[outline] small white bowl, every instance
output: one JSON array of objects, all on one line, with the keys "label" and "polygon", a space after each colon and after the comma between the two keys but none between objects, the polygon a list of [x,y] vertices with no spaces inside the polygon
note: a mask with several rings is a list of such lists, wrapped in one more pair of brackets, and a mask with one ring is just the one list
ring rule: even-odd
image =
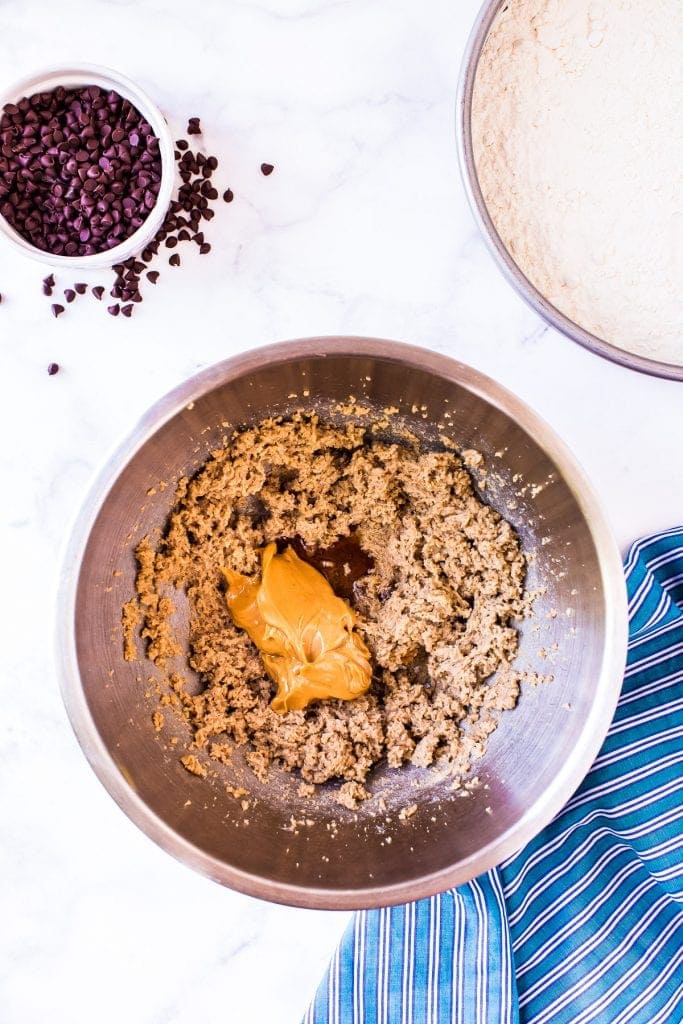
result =
[{"label": "small white bowl", "polygon": [[16,83],[0,97],[0,112],[9,103],[17,103],[21,98],[53,90],[60,86],[67,88],[95,85],[107,90],[113,90],[132,103],[148,122],[158,140],[161,163],[161,181],[156,203],[143,224],[121,243],[107,250],[89,256],[72,256],[54,255],[35,246],[25,239],[0,214],[0,234],[18,251],[29,257],[55,268],[94,270],[110,267],[140,253],[149,243],[162,225],[170,204],[175,182],[174,144],[169,127],[162,113],[146,93],[127,78],[108,68],[90,64],[56,66],[35,74]]}]

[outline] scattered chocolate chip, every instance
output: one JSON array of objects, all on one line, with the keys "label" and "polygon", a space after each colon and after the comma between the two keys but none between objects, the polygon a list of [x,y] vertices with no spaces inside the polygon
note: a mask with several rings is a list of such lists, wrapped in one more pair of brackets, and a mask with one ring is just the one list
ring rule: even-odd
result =
[{"label": "scattered chocolate chip", "polygon": [[65,307],[59,304],[55,303],[51,307],[52,312],[55,318],[58,318],[64,311]]},{"label": "scattered chocolate chip", "polygon": [[274,169],[274,165],[267,163],[262,163],[260,168],[263,175],[268,177],[272,173]]},{"label": "scattered chocolate chip", "polygon": [[56,362],[50,362],[47,368],[48,375],[52,376],[58,373],[60,368]]},{"label": "scattered chocolate chip", "polygon": [[51,296],[53,293],[53,288],[48,285],[44,283],[43,282],[42,291],[45,296]]},{"label": "scattered chocolate chip", "polygon": [[43,280],[43,284],[47,287],[53,288],[55,284],[55,279],[53,274],[50,274]]},{"label": "scattered chocolate chip", "polygon": [[227,203],[232,202],[234,198],[234,194],[232,190],[228,187],[223,194],[223,200]]},{"label": "scattered chocolate chip", "polygon": [[[137,154],[143,152],[147,135],[135,122],[135,112],[131,106],[128,120],[108,129],[106,148],[98,157],[90,143],[98,135],[92,125],[81,124],[78,111],[72,111],[83,130],[76,128],[68,145],[62,162],[70,177],[68,183],[59,183],[61,208],[68,207],[70,220],[59,239],[64,254],[76,254],[79,249],[75,234],[86,245],[83,233],[87,231],[90,246],[96,241],[95,227],[110,233],[122,222],[132,224],[139,206],[147,197],[150,175],[149,168],[140,173],[129,193],[116,170],[117,161],[135,160]],[[203,256],[213,249],[199,226],[215,217],[215,212],[211,205],[221,196],[210,180],[219,165],[218,158],[192,149],[186,139],[176,141],[175,154],[181,183],[154,238],[143,249],[141,255],[113,265],[114,279],[108,290],[115,303],[106,307],[109,315],[131,317],[136,304],[144,301],[139,286],[143,274],[150,283],[156,285],[160,276],[159,271],[146,268],[163,249],[174,250],[183,242],[194,241]],[[80,282],[64,290],[67,304],[87,290],[85,284]],[[201,133],[200,118],[189,118],[188,133],[195,136]],[[91,288],[96,299],[101,301],[108,289],[103,284]],[[169,266],[180,267],[180,254],[173,250],[168,259]],[[43,282],[46,294],[50,294],[55,281],[53,276]],[[3,201],[3,179],[0,165],[0,215]],[[229,189],[222,195],[226,203],[233,200],[233,192]],[[78,211],[72,210],[74,201],[81,201]],[[99,187],[108,175],[106,191]],[[57,316],[65,309],[61,306],[52,312]],[[4,140],[0,133],[0,156]]]}]

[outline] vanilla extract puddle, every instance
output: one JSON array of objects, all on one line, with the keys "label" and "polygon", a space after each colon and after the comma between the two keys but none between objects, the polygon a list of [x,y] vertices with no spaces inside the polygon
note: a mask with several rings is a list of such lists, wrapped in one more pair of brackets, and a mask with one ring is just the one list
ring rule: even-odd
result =
[{"label": "vanilla extract puddle", "polygon": [[357,585],[373,570],[375,562],[371,554],[363,549],[357,531],[353,530],[348,536],[342,537],[327,547],[315,547],[306,544],[299,535],[291,538],[281,537],[276,540],[278,553],[283,553],[288,547],[292,548],[301,559],[318,570],[326,579],[336,594],[349,602],[352,607],[356,606],[359,595]]}]

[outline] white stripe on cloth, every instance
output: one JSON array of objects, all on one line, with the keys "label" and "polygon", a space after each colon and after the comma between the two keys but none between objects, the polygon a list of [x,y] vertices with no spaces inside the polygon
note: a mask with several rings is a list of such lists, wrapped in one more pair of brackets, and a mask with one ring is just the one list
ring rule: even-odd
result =
[{"label": "white stripe on cloth", "polygon": [[[605,904],[624,881],[640,870],[639,865],[633,861],[622,867],[610,880],[608,884],[587,903],[581,912],[573,916],[525,961],[518,969],[518,977],[530,971],[551,952],[582,927],[590,918],[592,914]],[[515,950],[519,949],[534,936],[557,912],[570,904],[573,900],[590,892],[601,875],[596,865],[591,865],[590,875],[583,879],[581,885],[572,887],[571,894],[567,893],[553,902],[538,918],[533,920],[522,935],[515,942]],[[612,855],[604,858],[603,868],[623,852],[619,849],[608,851]]]},{"label": "white stripe on cloth", "polygon": [[[683,643],[678,643],[662,650],[653,653],[636,662],[630,663],[626,668],[624,674],[625,678],[629,678],[637,675],[646,670],[650,670],[667,661],[680,657],[683,653]],[[677,627],[680,629],[680,622]]]},{"label": "white stripe on cloth", "polygon": [[632,544],[627,555],[624,565],[626,577],[628,577],[641,555],[647,548],[654,547],[663,540],[677,535],[681,533],[681,527],[676,527],[660,532],[655,535],[650,535],[640,539]]},{"label": "white stripe on cloth", "polygon": [[[608,968],[618,962],[628,950],[635,945],[642,934],[659,915],[660,911],[666,907],[668,901],[665,897],[661,897],[652,904],[634,927],[591,969],[583,972],[569,987],[562,989],[562,995],[534,1019],[535,1024],[542,1024],[546,1020],[553,1020],[552,1011],[556,1012],[570,1003],[589,988],[604,975],[608,973]],[[557,964],[532,986],[524,991],[520,996],[520,1006],[526,1005],[535,997],[549,988],[573,967],[585,961],[587,956],[599,943],[592,935],[567,957]],[[654,884],[649,878],[630,893],[629,908]],[[623,919],[622,907],[614,915],[614,924]],[[578,1024],[578,1018],[574,1018],[571,1024]],[[679,922],[672,920],[671,924],[678,926]]]},{"label": "white stripe on cloth", "polygon": [[[655,961],[662,947],[666,945],[668,939],[680,926],[680,922],[671,920],[655,941],[632,968],[624,974],[593,1003],[572,1020],[572,1024],[583,1024],[598,1019],[611,1003],[638,977]],[[645,927],[643,922],[643,928],[632,931],[628,938],[632,946],[637,940]],[[654,919],[653,913],[648,913],[642,921]],[[582,993],[585,989],[586,985],[585,980],[578,988]],[[666,900],[659,900],[658,904],[665,905]],[[627,947],[622,942],[622,952]]]},{"label": "white stripe on cloth", "polygon": [[[619,819],[624,815],[648,806],[657,799],[677,791],[679,782],[675,779],[666,783],[651,793],[640,794],[624,804],[610,808],[594,808],[530,856],[513,881],[504,885],[504,890],[507,900],[516,893],[532,870],[559,850],[575,832],[580,831],[597,819],[610,818]],[[641,835],[659,826],[655,818],[654,826],[651,819],[636,828],[646,830]],[[509,916],[509,922],[514,925],[519,918],[518,912],[514,911]],[[525,902],[533,898],[534,888],[532,887],[524,898]]]},{"label": "white stripe on cloth", "polygon": [[[655,570],[662,568],[675,562],[683,556],[683,545],[666,551],[652,559],[648,559],[648,572],[644,577],[641,583],[632,596],[628,605],[629,615],[632,619],[643,604],[647,596],[658,582],[654,574]],[[655,622],[657,617],[653,616],[650,621]]]},{"label": "white stripe on cloth", "polygon": [[630,637],[628,644],[629,651],[634,650],[640,646],[651,643],[655,640],[660,639],[668,633],[674,631],[680,630],[680,622],[673,620],[674,621],[668,622],[654,630],[648,631],[646,635],[642,636],[634,634]]},{"label": "white stripe on cloth", "polygon": [[[501,935],[501,949],[500,953],[501,969],[501,985],[502,995],[501,1020],[506,1022],[512,1019],[512,993],[513,975],[511,961],[511,953],[507,930],[505,934]],[[499,908],[501,922],[506,921],[506,910],[501,881],[497,872],[490,872],[490,877],[495,898]]]},{"label": "white stripe on cloth", "polygon": [[486,971],[488,960],[488,913],[485,899],[477,879],[470,882],[477,914],[477,957],[476,962],[477,1024],[486,1024],[488,1012],[486,977]]},{"label": "white stripe on cloth", "polygon": [[353,1004],[354,1024],[362,1024],[364,1017],[364,981],[365,959],[365,934],[366,916],[365,912],[361,912],[356,915],[354,926],[354,943],[355,953],[353,965]]},{"label": "white stripe on cloth", "polygon": [[[584,840],[550,872],[544,873],[542,881],[530,888],[520,906],[513,912],[508,911],[508,924],[515,926],[519,924],[537,898],[542,897],[547,889],[578,866],[590,851],[604,839],[612,840],[616,837],[629,846],[636,840],[641,839],[648,835],[658,833],[661,828],[683,817],[683,812],[675,807],[665,813],[631,828],[609,828],[604,826],[598,829],[591,830]],[[647,850],[639,850],[639,858],[643,863],[658,856],[663,852],[662,847],[676,849],[683,843],[683,838],[668,840],[665,844],[654,845]],[[604,853],[605,863],[609,863],[623,848],[619,845]],[[572,891],[580,892],[583,884],[583,877],[575,883]],[[593,812],[590,818],[607,817],[605,813]],[[595,872],[602,863],[602,858],[590,867]],[[616,818],[620,817],[620,812],[616,808],[609,816]],[[568,830],[561,835],[565,837],[574,830]]]},{"label": "white stripe on cloth", "polygon": [[462,896],[455,890],[453,894],[456,931],[454,938],[454,952],[453,975],[456,980],[454,987],[453,1010],[452,1016],[455,1024],[464,1024],[464,970],[465,924],[464,901]]},{"label": "white stripe on cloth", "polygon": [[[630,744],[617,748],[598,757],[594,763],[594,768],[602,768],[617,764],[623,760],[630,759],[641,753],[645,753],[652,745],[653,740],[651,736],[644,736]],[[658,733],[656,739],[658,745],[683,736],[683,724]],[[680,679],[683,683],[683,672]]]},{"label": "white stripe on cloth", "polygon": [[[633,1018],[634,1013],[645,1006],[651,996],[668,982],[669,978],[683,968],[683,946],[678,957],[673,958],[665,968],[658,971],[651,981],[636,998],[632,999],[628,1007],[623,1010],[610,1024],[628,1024]],[[651,1020],[650,1024],[654,1024],[655,1019],[665,1019],[670,1022],[670,1018],[662,1018],[658,1016]],[[680,994],[680,986],[678,992],[673,994],[676,999]]]}]

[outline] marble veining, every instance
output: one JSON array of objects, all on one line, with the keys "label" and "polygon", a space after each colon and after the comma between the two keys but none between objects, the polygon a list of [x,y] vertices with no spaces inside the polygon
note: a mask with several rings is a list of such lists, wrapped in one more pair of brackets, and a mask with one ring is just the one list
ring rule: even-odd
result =
[{"label": "marble veining", "polygon": [[[213,253],[184,259],[178,271],[161,265],[162,279],[130,321],[111,319],[91,296],[80,298],[55,322],[39,287],[46,270],[0,247],[0,347],[5,395],[2,404],[3,661],[0,727],[0,1020],[5,1024],[120,1024],[179,1024],[193,1018],[208,1024],[291,1024],[299,1019],[347,917],[267,905],[220,888],[170,859],[129,823],[100,786],[77,746],[62,707],[53,663],[53,611],[63,542],[94,471],[150,404],[194,371],[241,350],[288,337],[340,333],[393,337],[436,349],[475,365],[519,394],[559,431],[593,479],[623,549],[635,536],[680,522],[683,497],[680,451],[682,386],[633,373],[595,358],[543,325],[503,281],[476,232],[460,185],[454,141],[454,98],[460,59],[478,0],[260,0],[208,0],[192,5],[175,0],[81,0],[3,0],[0,4],[0,86],[51,63],[85,60],[117,67],[152,93],[179,134],[191,114],[202,118],[206,148],[222,159],[218,182],[236,193],[207,229]],[[269,179],[258,171],[262,160],[276,165]],[[63,368],[55,378],[45,372],[53,359]],[[97,284],[98,274],[76,277]]]}]

